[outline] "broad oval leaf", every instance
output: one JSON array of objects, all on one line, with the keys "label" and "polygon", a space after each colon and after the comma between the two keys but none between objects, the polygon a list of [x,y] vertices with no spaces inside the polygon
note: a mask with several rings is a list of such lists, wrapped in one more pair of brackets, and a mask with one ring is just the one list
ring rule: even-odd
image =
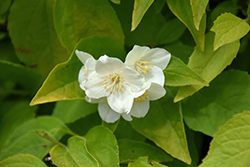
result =
[{"label": "broad oval leaf", "polygon": [[165,24],[160,30],[157,36],[157,40],[159,44],[167,44],[175,41],[180,38],[186,29],[185,25],[180,21],[176,18],[175,18],[165,23]]},{"label": "broad oval leaf", "polygon": [[165,85],[170,86],[176,86],[193,85],[199,85],[208,86],[207,82],[205,81],[198,75],[194,72],[185,64],[178,58],[171,56],[171,59],[169,64],[165,70],[163,71],[165,76]]},{"label": "broad oval leaf", "polygon": [[149,164],[148,159],[147,157],[139,157],[141,158],[137,158],[139,159],[135,161],[128,164],[128,167],[153,167],[151,166],[158,167],[167,167],[167,166],[157,163],[159,162],[154,162],[154,161]]},{"label": "broad oval leaf", "polygon": [[52,116],[56,117],[63,121],[65,124],[71,123],[83,117],[85,117],[97,111],[97,105],[89,103],[84,100],[74,100],[70,101],[58,101],[56,104],[55,108],[54,108]]},{"label": "broad oval leaf", "polygon": [[205,13],[206,8],[209,1],[210,0],[190,0],[191,7],[192,9],[194,24],[196,29],[199,30],[200,22],[202,18]]},{"label": "broad oval leaf", "polygon": [[220,75],[212,82],[210,87],[201,90],[192,96],[183,101],[182,105],[183,107],[183,116],[188,126],[192,129],[206,134],[212,137],[219,129],[219,127],[226,123],[230,119],[232,118],[234,114],[242,112],[244,110],[250,110],[250,76],[245,72],[238,71],[234,70],[224,72]]},{"label": "broad oval leaf", "polygon": [[3,167],[47,167],[41,160],[36,157],[32,155],[26,154],[17,154],[19,155],[15,155],[4,160],[0,162],[0,166]]},{"label": "broad oval leaf", "polygon": [[116,139],[112,132],[109,129],[102,126],[97,126],[89,130],[85,137],[87,142],[87,148],[92,156],[97,160],[100,166],[101,167],[107,167],[105,166],[114,167],[118,167],[119,165],[119,157],[118,152],[119,154],[117,141]]},{"label": "broad oval leaf", "polygon": [[84,138],[77,136],[75,136],[70,138],[69,137],[67,147],[65,147],[58,145],[55,146],[51,149],[50,154],[52,160],[54,164],[55,164],[59,167],[70,167],[74,166],[83,167],[99,167],[99,165],[97,161],[91,156],[86,147],[86,141]]},{"label": "broad oval leaf", "polygon": [[58,38],[54,27],[53,12],[54,0],[50,1],[44,0],[35,1],[25,0],[18,0],[14,1],[11,7],[10,12],[8,24],[8,28],[12,43],[13,43],[15,51],[18,57],[24,64],[37,71],[45,77],[54,66],[58,63],[65,61],[69,57],[69,53],[61,44]]},{"label": "broad oval leaf", "polygon": [[192,11],[190,3],[190,0],[167,0],[167,3],[170,9],[187,27],[191,33],[198,47],[203,51],[204,49],[205,36],[206,20],[206,14],[204,14],[200,22],[199,31],[196,29],[194,24]]},{"label": "broad oval leaf", "polygon": [[179,104],[173,103],[173,94],[170,89],[166,89],[167,92],[165,96],[161,99],[150,103],[150,108],[148,114],[143,118],[138,119],[134,117],[131,123],[133,128],[146,137],[151,140],[158,146],[168,153],[172,156],[186,163],[190,164],[191,160],[188,149],[185,132],[182,115]]},{"label": "broad oval leaf", "polygon": [[[239,41],[236,41],[232,43],[223,46],[214,52],[213,49],[214,33],[208,33],[206,36],[205,50],[206,51],[202,52],[196,47],[188,63],[188,67],[198,74],[208,83],[209,83],[218,75],[229,65],[230,65],[233,60],[236,56],[238,52],[240,45]],[[199,85],[191,85],[189,86],[180,87],[180,88],[175,98],[174,99],[175,103],[191,95],[200,90],[203,86]]]},{"label": "broad oval leaf", "polygon": [[156,147],[146,143],[145,142],[135,141],[127,139],[121,139],[119,140],[118,141],[119,151],[120,163],[123,163],[136,160],[137,159],[142,156],[147,156],[149,157],[149,161],[154,161],[161,162],[165,161],[165,162],[174,160],[171,157],[162,150]]},{"label": "broad oval leaf", "polygon": [[131,31],[135,30],[137,26],[138,26],[144,15],[148,9],[152,4],[155,1],[153,0],[135,0],[134,3],[134,7],[132,17],[132,24]]},{"label": "broad oval leaf", "polygon": [[249,32],[250,28],[249,24],[244,20],[243,20],[236,16],[230,13],[225,13],[221,15],[214,21],[214,24],[212,28],[211,27],[211,31],[215,32],[214,49],[215,50],[224,45],[235,41],[238,40],[244,36]]},{"label": "broad oval leaf", "polygon": [[45,156],[54,145],[54,143],[52,143],[46,139],[43,138],[37,134],[36,135],[36,131],[42,131],[46,133],[55,139],[58,140],[64,135],[68,133],[69,134],[72,132],[58,119],[54,117],[48,116],[44,116],[42,117],[38,117],[38,118],[27,121],[16,129],[6,142],[0,154],[0,160],[2,160],[10,156],[17,155],[15,154],[25,153],[33,155],[41,159]]},{"label": "broad oval leaf", "polygon": [[210,146],[210,150],[209,150],[208,154],[203,161],[203,163],[198,167],[227,167],[229,166],[246,167],[250,166],[249,156],[250,154],[250,114],[249,110],[244,112],[236,115],[220,128],[218,132],[215,134]]},{"label": "broad oval leaf", "polygon": [[54,11],[55,27],[59,37],[63,44],[71,53],[75,46],[82,38],[88,37],[94,35],[100,35],[107,36],[111,37],[121,44],[125,43],[124,42],[124,37],[122,29],[119,21],[114,10],[107,0],[75,0],[71,1],[63,0],[56,0]]},{"label": "broad oval leaf", "polygon": [[[83,90],[79,88],[78,76],[80,69],[83,65],[80,61],[75,54],[75,48],[69,60],[63,63],[59,64],[52,70],[35,96],[31,101],[30,105],[34,105],[44,103],[62,100],[69,100],[84,99],[85,95]],[[91,36],[93,37],[84,38],[77,44],[76,49],[89,53],[97,59],[101,56],[105,54],[109,56],[119,57],[124,60],[125,52],[122,46],[117,42],[110,37],[98,36]]]}]

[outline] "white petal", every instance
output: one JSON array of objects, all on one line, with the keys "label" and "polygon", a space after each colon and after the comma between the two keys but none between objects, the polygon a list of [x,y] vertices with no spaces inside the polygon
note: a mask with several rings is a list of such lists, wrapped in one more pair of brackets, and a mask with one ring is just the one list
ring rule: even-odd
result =
[{"label": "white petal", "polygon": [[160,67],[163,71],[164,70],[168,64],[171,58],[171,54],[167,51],[165,49],[159,48],[152,48],[154,49],[150,49],[141,59],[141,61],[146,61],[151,62],[152,65]]},{"label": "white petal", "polygon": [[140,91],[134,92],[133,91],[134,98],[136,98],[144,94],[146,90],[150,88],[151,84],[151,83],[149,80],[148,82],[144,82],[144,83]]},{"label": "white petal", "polygon": [[143,47],[135,45],[132,50],[128,53],[126,57],[125,64],[126,65],[135,70],[136,70],[135,66],[137,61],[141,59],[141,57],[143,57],[150,49],[149,47],[143,46]]},{"label": "white petal", "polygon": [[151,87],[146,91],[148,91],[148,95],[150,100],[156,100],[162,97],[166,94],[166,90],[161,86],[159,84],[153,83],[152,82]]},{"label": "white petal", "polygon": [[122,116],[125,120],[130,121],[132,121],[132,116],[131,118],[130,114],[128,114],[124,113],[123,115],[122,113]]},{"label": "white petal", "polygon": [[148,99],[147,99],[143,102],[138,102],[135,104],[133,106],[130,112],[131,115],[138,118],[143,117],[146,115],[149,109],[150,104],[148,103],[150,103]]},{"label": "white petal", "polygon": [[125,80],[124,83],[129,86],[132,90],[133,91],[139,91],[143,85],[144,81],[144,79],[142,75],[141,75],[136,71],[126,67],[125,67],[121,69],[120,74],[123,78]]},{"label": "white petal", "polygon": [[113,123],[119,119],[120,118],[120,114],[114,111],[109,107],[107,103],[99,103],[98,107],[98,111],[100,116],[102,119],[103,120],[108,123]]},{"label": "white petal", "polygon": [[100,98],[98,99],[90,98],[87,96],[85,96],[85,100],[90,103],[104,103],[106,100],[106,98]]},{"label": "white petal", "polygon": [[84,86],[86,81],[86,72],[84,71],[85,67],[84,65],[80,70],[78,77],[78,80],[80,84],[80,87],[84,90],[85,90]]},{"label": "white petal", "polygon": [[75,52],[79,60],[84,64],[86,63],[84,62],[86,62],[88,58],[92,58],[95,59],[92,57],[93,56],[88,53],[76,50]]},{"label": "white petal", "polygon": [[117,58],[111,58],[105,55],[103,56],[101,56],[96,62],[96,72],[101,75],[106,75],[114,73],[115,71],[125,66],[122,61]]},{"label": "white petal", "polygon": [[157,83],[162,86],[163,86],[165,81],[165,77],[163,72],[159,67],[155,66],[150,69],[153,69],[149,71],[147,75],[144,74],[145,80],[148,81],[152,82]]},{"label": "white petal", "polygon": [[84,86],[86,90],[85,93],[88,97],[93,98],[99,99],[97,98],[99,98],[108,96],[110,93],[111,92],[107,92],[105,88],[105,85],[101,84],[104,82],[105,76],[98,75],[95,71],[91,73],[88,77],[86,82]]},{"label": "white petal", "polygon": [[87,69],[86,74],[87,78],[91,72],[92,73],[95,69],[95,66],[96,60],[92,58],[90,58],[86,60],[85,65],[86,70]]},{"label": "white petal", "polygon": [[124,85],[121,91],[115,91],[115,94],[110,94],[107,98],[108,103],[111,108],[115,111],[121,114],[124,113],[130,112],[133,102],[134,97],[133,96],[131,89],[126,85]]}]

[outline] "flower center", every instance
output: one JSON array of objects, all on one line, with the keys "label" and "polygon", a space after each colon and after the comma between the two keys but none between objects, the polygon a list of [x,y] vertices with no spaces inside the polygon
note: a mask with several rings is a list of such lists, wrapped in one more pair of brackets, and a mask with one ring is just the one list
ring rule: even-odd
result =
[{"label": "flower center", "polygon": [[149,64],[151,64],[151,62],[145,61],[137,61],[136,64],[136,68],[139,73],[143,73],[142,72],[147,75],[149,70],[153,70],[150,68],[154,66]]},{"label": "flower center", "polygon": [[109,91],[109,89],[111,94],[116,94],[114,93],[119,91],[120,93],[123,87],[123,82],[126,80],[122,79],[122,76],[115,74],[110,74],[108,75],[107,75],[102,84],[103,85],[108,85],[103,88],[107,90],[105,91]]},{"label": "flower center", "polygon": [[147,98],[148,100],[148,91],[145,91],[145,93],[134,100],[135,105],[137,102],[144,102]]}]

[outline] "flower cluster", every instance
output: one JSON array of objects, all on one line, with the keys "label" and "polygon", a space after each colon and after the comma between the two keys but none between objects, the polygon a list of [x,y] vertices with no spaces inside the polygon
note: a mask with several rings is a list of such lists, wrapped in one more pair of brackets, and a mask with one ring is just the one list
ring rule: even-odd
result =
[{"label": "flower cluster", "polygon": [[160,48],[155,48],[151,49],[148,47],[143,47],[135,45],[131,51],[128,54],[124,63],[117,58],[108,57],[107,55],[101,56],[97,61],[88,53],[76,50],[75,53],[79,59],[84,65],[80,70],[78,79],[81,87],[85,92],[86,95],[85,100],[91,103],[99,103],[98,110],[100,117],[105,121],[109,123],[117,121],[122,116],[125,120],[129,121],[133,120],[131,116],[139,118],[145,116],[149,109],[149,101],[158,99],[164,96],[166,92],[164,88],[163,89],[165,78],[163,72],[170,60],[171,56],[169,52]]}]

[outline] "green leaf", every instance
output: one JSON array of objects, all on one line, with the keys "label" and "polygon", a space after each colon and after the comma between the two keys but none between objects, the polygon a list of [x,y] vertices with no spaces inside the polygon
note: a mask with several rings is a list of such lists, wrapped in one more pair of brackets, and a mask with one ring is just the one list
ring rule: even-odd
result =
[{"label": "green leaf", "polygon": [[38,89],[42,82],[42,76],[36,72],[28,68],[18,64],[2,60],[0,60],[0,71],[1,71],[0,75],[0,79],[6,80],[10,80],[16,83],[24,89],[33,92],[31,93],[35,93]]},{"label": "green leaf", "polygon": [[132,24],[131,31],[134,31],[141,21],[144,15],[148,9],[152,4],[155,1],[153,0],[135,0],[134,3],[134,7],[132,17]]},{"label": "green leaf", "polygon": [[167,50],[173,55],[179,58],[186,64],[188,63],[189,57],[192,53],[194,50],[194,48],[192,46],[184,44],[179,40],[177,40],[177,41],[166,45],[166,46],[163,47]]},{"label": "green leaf", "polygon": [[153,167],[151,166],[158,167],[167,167],[167,166],[160,164],[157,162],[153,162],[149,164],[148,159],[147,157],[140,157],[139,159],[133,162],[128,164],[128,167]]},{"label": "green leaf", "polygon": [[29,105],[29,101],[7,101],[2,104],[1,103],[0,114],[0,125],[1,129],[0,134],[0,149],[1,151],[6,141],[18,126],[27,121],[31,119],[35,116],[35,112],[34,111],[38,108],[36,107],[30,107]]},{"label": "green leaf", "polygon": [[54,117],[48,116],[42,116],[44,117],[39,117],[35,119],[27,121],[23,124],[17,128],[15,129],[14,133],[10,136],[5,144],[1,153],[0,154],[0,160],[2,160],[10,156],[11,156],[22,153],[25,154],[25,153],[33,155],[41,159],[41,158],[45,156],[53,146],[54,144],[36,134],[36,131],[42,131],[47,133],[51,136],[58,140],[64,135],[68,133],[72,133],[70,131],[61,121]]},{"label": "green leaf", "polygon": [[234,114],[242,112],[244,110],[250,110],[250,76],[245,72],[238,71],[234,70],[230,70],[221,74],[212,82],[210,87],[205,88],[198,92],[194,95],[183,101],[183,114],[185,121],[190,128],[204,133],[208,135],[212,136],[218,131],[219,127],[226,123],[230,119],[232,118]]},{"label": "green leaf", "polygon": [[185,64],[178,58],[171,56],[171,59],[169,64],[165,70],[163,71],[166,79],[165,80],[165,85],[170,86],[176,86],[193,85],[204,85],[208,86],[208,84],[198,75],[194,72]]},{"label": "green leaf", "polygon": [[215,50],[216,50],[220,47],[226,44],[231,43],[237,40],[238,40],[247,34],[250,29],[250,27],[248,23],[244,20],[243,20],[236,16],[230,13],[225,13],[221,15],[214,21],[214,25],[211,29],[211,31],[215,32],[214,49]]},{"label": "green leaf", "polygon": [[46,167],[46,165],[39,159],[34,156],[27,154],[20,154],[13,156],[6,159],[0,162],[0,166],[3,167],[25,167],[23,166],[28,167]]},{"label": "green leaf", "polygon": [[118,140],[120,163],[124,163],[135,160],[142,156],[147,156],[149,157],[149,161],[155,161],[160,162],[165,161],[165,162],[173,160],[170,156],[165,153],[165,152],[158,148],[149,144],[143,142],[135,141],[127,139],[120,139],[122,140]]},{"label": "green leaf", "polygon": [[111,0],[112,2],[116,4],[120,4],[120,0]]},{"label": "green leaf", "polygon": [[94,35],[100,35],[107,36],[111,37],[121,44],[125,43],[124,42],[124,37],[122,29],[119,21],[117,17],[115,12],[107,0],[94,0],[88,1],[90,0],[73,1],[61,0],[57,0],[55,4],[54,15],[55,23],[55,27],[59,37],[63,44],[71,53],[75,46],[82,38],[88,37]]},{"label": "green leaf", "polygon": [[190,164],[191,160],[188,149],[186,138],[185,131],[179,104],[173,103],[173,94],[170,89],[166,89],[167,93],[162,99],[155,101],[151,102],[149,111],[147,115],[143,118],[138,119],[134,117],[131,123],[133,128],[146,137],[151,140],[158,146],[168,153],[172,156],[185,162],[186,163]]},{"label": "green leaf", "polygon": [[194,24],[196,29],[199,30],[200,23],[202,18],[205,13],[206,8],[209,1],[210,0],[190,0],[191,7],[192,9]]},{"label": "green leaf", "polygon": [[185,25],[176,18],[174,18],[164,24],[164,25],[160,30],[157,36],[157,40],[159,44],[167,44],[175,41],[180,38],[186,29]]},{"label": "green leaf", "polygon": [[70,123],[75,121],[79,119],[80,118],[88,116],[88,115],[97,111],[97,105],[89,103],[84,100],[74,100],[72,101],[61,101],[57,102],[55,108],[54,108],[52,116],[56,117],[63,121],[65,123]]},{"label": "green leaf", "polygon": [[[80,69],[83,65],[80,61],[75,54],[75,48],[68,61],[57,65],[50,73],[40,89],[32,100],[30,105],[34,105],[44,103],[62,100],[69,100],[84,99],[85,95],[83,90],[79,88],[78,76]],[[76,48],[81,51],[89,53],[97,59],[101,56],[105,54],[111,56],[119,57],[120,59],[124,59],[125,55],[125,52],[123,48],[120,44],[109,37],[95,36],[82,39],[77,45]]]},{"label": "green leaf", "polygon": [[157,35],[159,30],[165,23],[166,22],[164,16],[160,13],[156,14],[155,9],[153,5],[149,8],[143,17],[143,18],[138,26],[135,30],[131,32],[131,27],[132,17],[128,16],[132,16],[134,1],[135,0],[122,0],[120,5],[112,5],[115,10],[121,22],[122,27],[126,38],[125,39],[125,43],[127,47],[128,48],[132,48],[135,44],[138,45],[157,46],[158,44],[156,38]]},{"label": "green leaf", "polygon": [[119,120],[113,123],[108,123],[102,120],[102,126],[109,128],[112,132],[116,132],[115,131],[120,121],[120,118]]},{"label": "green leaf", "polygon": [[93,128],[86,134],[87,148],[92,156],[97,160],[100,166],[101,167],[107,167],[105,166],[114,167],[112,166],[118,167],[119,165],[118,147],[116,138],[115,137],[111,131],[109,129],[102,126],[97,126]]},{"label": "green leaf", "polygon": [[167,0],[167,3],[170,9],[178,18],[180,20],[184,23],[191,33],[196,43],[200,49],[201,50],[203,51],[204,49],[205,36],[206,20],[206,14],[204,14],[200,22],[199,31],[196,29],[194,24],[192,11],[191,7],[190,2],[189,0]]},{"label": "green leaf", "polygon": [[[232,43],[223,46],[214,52],[213,49],[214,34],[209,32],[206,36],[205,48],[205,52],[202,52],[196,47],[193,53],[190,58],[188,65],[188,67],[198,74],[208,83],[209,83],[218,75],[229,65],[230,65],[233,60],[236,56],[240,46],[239,40]],[[175,98],[174,99],[175,103],[191,95],[200,90],[203,86],[201,85],[191,85],[189,86],[185,86],[180,88]]]},{"label": "green leaf", "polygon": [[10,37],[15,49],[15,51],[18,57],[24,64],[37,71],[45,77],[49,72],[57,63],[65,61],[69,56],[69,54],[64,47],[63,48],[58,38],[54,26],[53,16],[53,12],[54,0],[52,1],[42,0],[38,1],[22,0],[17,0],[19,1],[14,1],[11,7],[8,24],[8,28]]},{"label": "green leaf", "polygon": [[249,110],[244,112],[236,115],[220,128],[218,132],[215,134],[210,146],[210,150],[209,150],[208,154],[203,161],[203,163],[198,167],[224,167],[233,166],[242,167],[246,167],[250,166],[249,156],[250,152],[250,134],[248,133],[250,130],[250,114]]},{"label": "green leaf", "polygon": [[3,0],[1,1],[0,2],[0,15],[4,14],[9,8],[12,2],[12,0]]},{"label": "green leaf", "polygon": [[20,62],[16,55],[12,44],[10,40],[11,39],[6,39],[1,41],[0,42],[0,60],[3,60],[11,62],[20,64]]},{"label": "green leaf", "polygon": [[68,139],[68,144],[67,148],[59,145],[54,146],[51,150],[50,153],[51,158],[54,164],[55,164],[59,167],[70,167],[74,166],[85,167],[99,167],[99,165],[97,161],[91,156],[86,147],[86,141],[84,138],[77,136],[75,136]]}]

